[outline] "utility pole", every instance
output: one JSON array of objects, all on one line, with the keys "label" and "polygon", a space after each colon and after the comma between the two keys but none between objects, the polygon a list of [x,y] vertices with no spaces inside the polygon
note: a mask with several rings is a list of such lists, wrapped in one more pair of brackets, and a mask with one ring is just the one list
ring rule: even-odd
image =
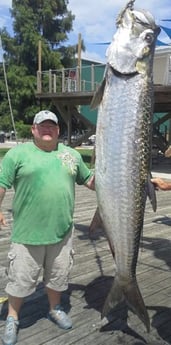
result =
[{"label": "utility pole", "polygon": [[41,38],[38,42],[38,67],[37,80],[37,84],[38,92],[41,93],[42,89],[42,77],[41,79],[42,73],[42,51]]}]

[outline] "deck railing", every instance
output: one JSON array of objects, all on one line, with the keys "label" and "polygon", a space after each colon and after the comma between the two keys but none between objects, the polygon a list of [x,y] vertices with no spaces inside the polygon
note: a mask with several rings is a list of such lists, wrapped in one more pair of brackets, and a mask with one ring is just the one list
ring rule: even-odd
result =
[{"label": "deck railing", "polygon": [[51,69],[47,71],[37,71],[37,93],[47,93],[76,92],[82,92],[95,91],[99,85],[103,77],[105,65],[101,64],[91,64],[93,65],[72,68],[65,68],[58,70],[53,70]]}]

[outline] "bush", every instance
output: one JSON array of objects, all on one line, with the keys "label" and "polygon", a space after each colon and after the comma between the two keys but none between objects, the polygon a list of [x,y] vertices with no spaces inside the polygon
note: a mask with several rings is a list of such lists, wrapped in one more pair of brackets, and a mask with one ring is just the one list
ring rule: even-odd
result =
[{"label": "bush", "polygon": [[4,158],[3,157],[9,149],[10,148],[1,148],[0,151],[0,158]]},{"label": "bush", "polygon": [[21,121],[19,122],[17,122],[16,125],[17,137],[21,139],[28,139],[32,138],[31,127],[30,125],[25,124]]}]

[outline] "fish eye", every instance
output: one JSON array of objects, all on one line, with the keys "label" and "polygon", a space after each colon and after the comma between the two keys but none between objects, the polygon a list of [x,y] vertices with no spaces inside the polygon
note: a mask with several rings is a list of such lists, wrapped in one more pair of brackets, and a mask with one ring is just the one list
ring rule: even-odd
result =
[{"label": "fish eye", "polygon": [[151,33],[147,33],[145,37],[145,39],[147,42],[147,43],[151,44],[152,43],[154,38],[152,34]]}]

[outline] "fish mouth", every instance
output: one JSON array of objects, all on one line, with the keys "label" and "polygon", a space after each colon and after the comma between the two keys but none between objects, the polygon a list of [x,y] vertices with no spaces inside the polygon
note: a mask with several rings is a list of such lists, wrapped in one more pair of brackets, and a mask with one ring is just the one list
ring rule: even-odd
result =
[{"label": "fish mouth", "polygon": [[143,74],[147,71],[152,60],[151,57],[153,54],[155,47],[156,38],[160,31],[160,27],[156,25],[153,16],[148,11],[140,10],[134,10],[133,7],[134,1],[129,1],[129,2],[119,15],[116,22],[117,30],[110,45],[107,49],[106,53],[107,61],[114,71],[116,71],[124,76],[135,75],[136,72]]},{"label": "fish mouth", "polygon": [[[153,17],[147,11],[145,14],[143,10],[138,10],[140,11],[132,11],[132,32],[136,34],[134,35],[143,35],[143,31],[145,36],[146,34],[146,40],[148,44],[149,42],[149,47],[152,43],[152,41],[154,41],[159,34],[161,30],[159,26],[155,24]],[[145,22],[146,17],[148,20],[148,22]],[[147,17],[147,12],[150,16],[150,19],[148,15]]]},{"label": "fish mouth", "polygon": [[120,13],[117,18],[116,23],[117,29],[119,26],[123,26],[128,29],[131,27],[133,31],[135,27],[137,31],[139,27],[141,32],[143,27],[147,29],[152,29],[157,37],[161,30],[159,26],[157,26],[153,17],[150,12],[146,11],[142,9],[138,10],[134,10],[134,4],[135,0],[130,0],[125,7]]},{"label": "fish mouth", "polygon": [[[142,28],[142,26],[147,29],[152,29],[156,36],[158,36],[161,30],[159,26],[154,23],[150,22],[152,23],[147,23],[143,21],[141,21],[135,14],[134,19],[135,26],[137,26],[137,28],[139,24]],[[140,14],[141,12],[142,14],[145,12],[141,10]],[[134,14],[137,11],[133,11]]]}]

